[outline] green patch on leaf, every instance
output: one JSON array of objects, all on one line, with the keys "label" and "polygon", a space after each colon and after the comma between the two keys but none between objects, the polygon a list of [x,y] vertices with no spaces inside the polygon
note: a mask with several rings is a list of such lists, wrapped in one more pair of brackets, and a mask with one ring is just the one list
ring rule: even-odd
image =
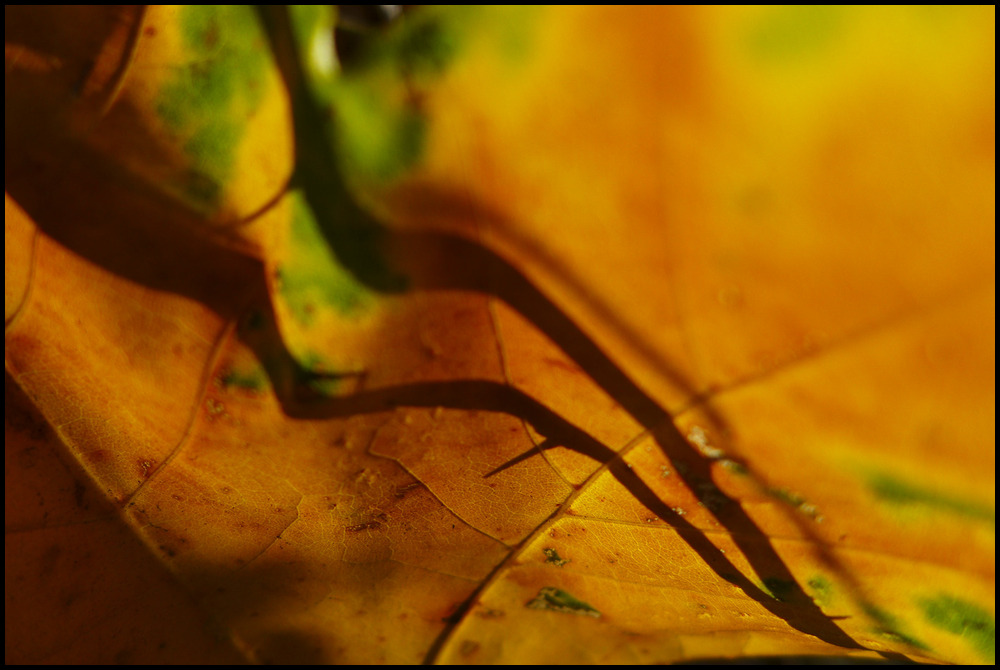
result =
[{"label": "green patch on leaf", "polygon": [[899,621],[892,615],[871,603],[865,602],[862,606],[866,614],[873,619],[876,625],[872,631],[886,639],[905,644],[917,649],[928,651],[929,647],[919,640],[905,633]]},{"label": "green patch on leaf", "polygon": [[497,33],[500,53],[507,63],[516,66],[529,65],[535,50],[538,32],[546,26],[544,13],[549,9],[541,5],[520,5],[516,6],[492,6],[484,18]]},{"label": "green patch on leaf", "polygon": [[809,502],[801,495],[786,488],[771,487],[766,489],[766,492],[773,497],[787,504],[800,512],[813,519],[819,519],[818,511],[815,505]]},{"label": "green patch on leaf", "polygon": [[327,5],[288,5],[288,14],[291,28],[305,73],[310,80],[329,81],[339,70],[333,38],[337,19],[335,7]]},{"label": "green patch on leaf", "polygon": [[237,149],[244,135],[248,119],[252,117],[262,98],[269,51],[253,8],[248,6],[198,6],[182,8],[179,19],[182,42],[187,54],[186,61],[163,86],[157,96],[156,111],[167,127],[182,139],[184,151],[191,161],[190,172],[179,185],[193,202],[206,207],[215,207],[221,187],[232,177]]},{"label": "green patch on leaf", "polygon": [[601,616],[600,612],[590,605],[576,598],[565,591],[555,587],[542,587],[535,598],[527,603],[527,607],[534,609],[541,609],[587,616],[598,618]]},{"label": "green patch on leaf", "polygon": [[561,567],[570,562],[570,559],[565,559],[561,558],[557,551],[552,548],[544,548],[543,552],[546,557],[546,563]]},{"label": "green patch on leaf", "polygon": [[350,317],[362,314],[374,303],[374,295],[340,263],[328,244],[307,204],[301,196],[293,195],[292,202],[293,209],[289,241],[289,253],[286,263],[279,268],[277,287],[295,319],[300,325],[308,327],[313,324],[318,310],[332,308],[340,315]]},{"label": "green patch on leaf", "polygon": [[743,464],[731,459],[723,458],[717,461],[727,470],[736,474],[745,476],[749,474],[748,468]]},{"label": "green patch on leaf", "polygon": [[264,389],[267,385],[267,378],[266,374],[263,370],[259,369],[242,370],[234,369],[227,370],[220,376],[219,380],[224,388],[229,388],[233,387],[250,391],[259,391]]},{"label": "green patch on leaf", "polygon": [[483,9],[474,7],[424,7],[416,11],[405,13],[398,22],[379,39],[372,42],[369,49],[358,61],[358,68],[365,70],[388,68],[407,78],[421,80],[416,83],[426,83],[426,79],[438,77],[448,69],[463,49],[470,32],[469,27]]},{"label": "green patch on leaf", "polygon": [[240,319],[239,327],[241,332],[250,332],[262,330],[266,325],[266,319],[264,315],[260,310],[252,309]]},{"label": "green patch on leaf", "polygon": [[933,598],[921,599],[919,603],[927,622],[946,632],[963,637],[977,652],[985,660],[991,663],[995,663],[995,618],[976,605],[958,598],[942,594]]},{"label": "green patch on leaf", "polygon": [[923,506],[979,521],[987,521],[995,526],[995,508],[977,502],[919,487],[892,476],[880,473],[873,473],[868,476],[868,485],[871,492],[878,500],[897,507],[912,506]]},{"label": "green patch on leaf", "polygon": [[418,162],[424,151],[427,124],[423,114],[413,107],[359,80],[344,80],[337,90],[336,116],[338,125],[338,155],[346,172],[364,179],[385,182],[396,178]]},{"label": "green patch on leaf", "polygon": [[830,604],[832,596],[832,583],[824,575],[816,575],[807,580],[807,585],[815,602],[822,607]]},{"label": "green patch on leaf", "polygon": [[773,497],[794,507],[796,507],[805,502],[805,499],[800,495],[786,488],[768,488],[767,493]]},{"label": "green patch on leaf", "polygon": [[300,367],[295,373],[295,381],[297,385],[307,388],[319,395],[330,397],[336,395],[344,376],[336,373],[325,357],[316,352],[310,351],[297,358]]},{"label": "green patch on leaf", "polygon": [[449,21],[440,15],[425,12],[416,16],[415,20],[405,21],[401,27],[384,46],[389,57],[397,60],[401,67],[412,73],[433,76],[442,73],[454,59],[459,50],[461,31],[454,20]]},{"label": "green patch on leaf", "polygon": [[423,156],[426,143],[427,123],[421,102],[425,90],[444,74],[462,50],[468,29],[463,17],[480,10],[469,8],[422,8],[406,14],[385,32],[373,36],[368,45],[330,90],[330,96],[318,96],[331,100],[336,121],[336,147],[339,159],[346,174],[366,180],[381,182],[393,180],[414,166]]},{"label": "green patch on leaf", "polygon": [[829,47],[841,30],[844,13],[842,8],[814,5],[772,7],[766,10],[748,32],[746,40],[747,50],[755,59],[770,62],[794,63],[821,53]]},{"label": "green patch on leaf", "polygon": [[795,592],[796,586],[795,582],[786,579],[770,577],[763,580],[763,584],[767,592],[775,599],[779,601],[786,601]]}]

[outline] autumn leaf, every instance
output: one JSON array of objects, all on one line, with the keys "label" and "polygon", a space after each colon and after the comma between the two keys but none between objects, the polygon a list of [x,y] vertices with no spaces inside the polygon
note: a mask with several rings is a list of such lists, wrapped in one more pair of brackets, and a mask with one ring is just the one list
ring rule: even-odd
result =
[{"label": "autumn leaf", "polygon": [[5,390],[5,651],[8,662],[658,662],[791,654],[984,664],[995,660],[995,159],[994,9],[654,8],[421,9],[349,38],[327,9],[153,8],[6,9]]}]

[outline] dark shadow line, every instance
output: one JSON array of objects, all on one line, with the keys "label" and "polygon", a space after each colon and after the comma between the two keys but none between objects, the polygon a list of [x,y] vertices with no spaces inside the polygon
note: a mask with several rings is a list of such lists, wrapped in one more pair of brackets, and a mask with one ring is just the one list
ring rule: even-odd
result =
[{"label": "dark shadow line", "polygon": [[[620,458],[609,464],[609,471],[635,498],[672,527],[682,538],[719,577],[738,587],[749,597],[796,630],[815,637],[829,644],[846,648],[860,649],[864,648],[840,629],[806,597],[805,603],[797,596],[794,600],[778,599],[766,593],[740,572],[724,554],[708,538],[704,533],[664,503],[648,485]],[[727,528],[730,536],[757,571],[758,562],[751,559],[760,548],[741,546],[739,534]],[[769,551],[766,559],[774,558],[782,566],[781,558]],[[762,544],[770,549],[766,536]]]},{"label": "dark shadow line", "polygon": [[[197,300],[224,319],[237,318],[259,296],[268,296],[263,262],[207,242],[198,215],[80,144],[55,154],[69,162],[52,164],[48,146],[41,162],[33,155],[16,167],[29,169],[4,186],[47,235],[111,272],[154,289],[173,292]],[[696,476],[708,479],[708,464],[676,431],[668,413],[632,382],[577,325],[502,257],[454,234],[389,232],[360,210],[345,188],[325,143],[304,148],[303,117],[297,112],[295,129],[299,160],[297,172],[311,207],[326,224],[323,229],[335,254],[363,283],[378,291],[395,292],[405,288],[399,276],[374,260],[387,251],[393,259],[412,259],[401,264],[413,287],[425,290],[466,289],[499,296],[558,344],[602,388],[646,428],[665,426],[673,433],[659,445],[673,457],[694,456]],[[271,333],[249,334],[246,341],[267,369],[285,412],[290,416],[319,418],[393,409],[397,406],[436,406],[503,411],[530,421],[541,434],[604,463],[612,462],[616,453],[521,392],[493,382],[447,382],[368,392],[345,398],[319,398],[303,392],[303,382],[316,377],[296,363],[279,338],[273,310],[268,302],[265,321]],[[662,519],[675,519],[686,540],[716,573],[731,566],[697,530],[675,514],[635,475],[621,472],[626,488]],[[769,564],[774,559],[790,574],[772,550],[762,563],[753,546],[745,555],[759,574],[775,573]],[[748,595],[770,609],[775,602],[742,576]],[[817,636],[836,640],[845,636],[823,616]],[[747,525],[747,532],[769,547],[768,539],[745,514],[736,518]],[[64,179],[75,185],[68,198],[51,198]],[[42,173],[54,188],[44,192],[33,179]],[[187,272],[177,272],[176,259],[185,259]],[[698,483],[689,475],[684,481],[694,492]],[[296,97],[296,110],[313,109]],[[732,523],[719,522],[736,537]],[[5,151],[5,166],[11,166],[12,156]],[[799,588],[795,600],[809,599]],[[857,649],[855,643],[832,642]]]},{"label": "dark shadow line", "polygon": [[[577,325],[505,259],[481,245],[452,234],[393,231],[384,227],[357,205],[332,154],[330,143],[335,136],[335,119],[321,111],[307,90],[287,10],[271,8],[260,10],[280,70],[292,98],[297,174],[306,197],[334,254],[357,279],[376,291],[395,292],[411,287],[426,290],[470,290],[498,296],[546,334],[604,390],[649,431],[667,425],[669,440],[658,439],[661,449],[674,461],[680,454],[694,454],[698,467],[682,479],[692,492],[697,492],[694,474],[710,482],[708,463],[678,433],[668,412],[630,380]],[[756,572],[788,579],[795,604],[805,606],[817,623],[803,631],[840,646],[860,648],[858,644],[833,624],[806,594],[768,542],[767,537],[737,503],[725,497],[733,517],[761,542],[763,557],[748,549],[746,539],[738,542]],[[702,539],[687,538],[692,547],[718,573],[720,553],[691,525],[681,519],[677,524]],[[637,478],[629,490],[651,508],[665,512],[663,518],[678,517]],[[429,386],[427,395],[413,401],[454,407],[450,394],[460,387],[448,386],[449,392],[432,399]],[[766,607],[773,607],[768,596],[741,575],[745,592]],[[540,405],[518,401],[509,409],[529,422]],[[482,387],[464,386],[465,396],[460,404],[481,402]],[[593,453],[596,445],[583,442],[571,447]],[[391,271],[384,261],[387,256],[398,263]],[[735,529],[720,518],[720,523],[733,535]],[[672,370],[669,375],[676,381],[682,377]],[[782,616],[793,628],[799,625]]]},{"label": "dark shadow line", "polygon": [[[12,196],[47,235],[112,272],[156,290],[169,291],[196,299],[225,319],[236,319],[255,302],[266,332],[241,332],[241,337],[265,366],[286,415],[296,418],[321,418],[394,409],[398,406],[435,406],[502,411],[529,421],[543,436],[606,464],[616,452],[566,422],[533,399],[505,385],[492,382],[452,382],[404,387],[340,398],[319,397],[308,389],[305,383],[320,376],[302,368],[282,344],[268,295],[263,263],[207,241],[197,233],[196,215],[92,155],[78,154],[78,169],[68,169],[67,173],[92,181],[91,191],[85,188],[69,199],[54,199],[30,190],[21,179],[8,186]],[[516,270],[493,253],[462,238],[440,234],[399,234],[398,238],[417,257],[423,253],[438,269],[456,265],[456,271],[435,274],[414,266],[415,286],[425,290],[465,289],[485,292],[496,285],[496,294],[543,331],[646,428],[664,425],[675,431],[667,413],[633,384],[579,328]],[[663,519],[678,518],[651,490],[637,487],[638,478],[628,472],[623,483],[641,502]],[[713,570],[725,572],[732,565],[710,549],[710,543],[696,538],[698,530],[691,528],[681,534]],[[706,479],[708,463],[676,433],[672,449],[660,444],[670,456],[686,455],[703,468],[696,474]],[[743,578],[750,597],[780,611],[772,599]],[[188,260],[188,272],[178,273],[174,262],[178,257]],[[747,558],[761,574],[754,548],[748,548]],[[105,196],[96,201],[82,196],[104,189]],[[698,483],[688,475],[684,482],[695,492]],[[77,218],[97,225],[75,226]],[[139,205],[149,197],[156,208]],[[750,532],[766,542],[766,536],[758,530]],[[178,218],[195,225],[177,225]],[[722,524],[737,537],[730,523]],[[676,526],[688,527],[682,518]]]},{"label": "dark shadow line", "polygon": [[[399,292],[409,288],[428,290],[473,290],[502,299],[553,340],[573,360],[602,388],[646,428],[668,419],[670,415],[623,373],[588,335],[503,257],[478,243],[453,234],[391,230],[385,227],[357,205],[334,158],[330,146],[335,136],[335,119],[319,110],[304,86],[305,76],[298,61],[287,11],[274,7],[260,9],[280,70],[292,97],[296,144],[296,179],[316,217],[334,255],[360,281],[375,292]],[[441,207],[453,209],[444,216],[478,220],[507,230],[503,217],[455,196],[441,198]],[[673,369],[668,376],[682,388],[691,386]],[[722,427],[722,419],[708,405],[703,409]]]},{"label": "dark shadow line", "polygon": [[[329,399],[315,406],[316,417],[347,416],[392,410],[398,407],[446,408],[500,412],[525,420],[545,439],[542,443],[491,471],[488,476],[534,456],[545,445],[561,445],[607,465],[613,476],[641,503],[674,528],[686,542],[717,575],[742,589],[746,595],[799,631],[816,637],[830,644],[847,648],[863,648],[833,623],[797,585],[796,581],[768,541],[736,502],[726,497],[728,522],[720,521],[762,578],[770,577],[779,579],[790,588],[780,600],[767,594],[741,573],[703,533],[671,508],[611,449],[520,390],[497,382],[482,380],[460,380],[456,381],[413,383]],[[695,459],[704,470],[696,466],[686,476],[685,483],[693,492],[699,477],[708,475],[707,460]],[[671,422],[667,422],[673,438],[687,445]]]},{"label": "dark shadow line", "polygon": [[[679,461],[688,467],[675,467],[677,474],[691,491],[697,495],[707,486],[717,502],[713,514],[745,556],[761,580],[776,579],[786,590],[779,594],[781,606],[774,605],[775,600],[755,586],[749,595],[800,632],[811,634],[828,643],[847,648],[864,648],[832,622],[806,593],[771,544],[769,539],[746,512],[741,504],[716,487],[711,476],[711,461],[696,453],[671,420],[651,430],[652,436],[661,450],[676,466]],[[796,616],[787,618],[779,613],[783,607],[796,607]],[[651,506],[658,498],[647,495],[648,500],[639,499],[654,511],[658,511]],[[798,620],[805,615],[810,625],[802,626]],[[661,510],[666,507],[661,501],[657,509]]]},{"label": "dark shadow line", "polygon": [[[694,465],[687,473],[678,473],[691,491],[697,493],[699,484],[711,483],[710,462],[699,454],[679,433],[669,414],[624,374],[588,336],[519,272],[490,250],[459,237],[436,233],[386,233],[393,242],[410,251],[408,258],[418,258],[435,269],[433,273],[421,274],[422,265],[413,265],[407,274],[416,288],[427,290],[472,290],[496,295],[547,335],[611,397],[645,428],[654,432],[660,447],[671,461],[686,460]],[[725,515],[719,515],[720,524],[731,533],[757,574],[774,577],[789,585],[788,601],[806,611],[797,611],[798,618],[808,613],[809,626],[803,627],[792,618],[783,618],[793,627],[840,647],[862,648],[828,619],[802,589],[767,540],[766,536],[736,501],[718,491],[724,499]],[[632,485],[625,484],[631,493],[662,518],[679,520],[674,524],[688,543],[717,572],[733,567],[708,541],[694,541],[695,528],[674,513],[648,489],[639,488],[637,477]],[[749,596],[777,615],[788,605],[779,604],[743,577],[739,584]],[[580,451],[581,442],[561,442],[564,446]],[[583,453],[607,463],[609,458],[597,458],[592,446]],[[601,453],[615,454],[602,445]],[[536,426],[540,433],[557,438]],[[709,417],[719,424],[724,425],[718,417]],[[536,423],[527,413],[522,418]]]}]

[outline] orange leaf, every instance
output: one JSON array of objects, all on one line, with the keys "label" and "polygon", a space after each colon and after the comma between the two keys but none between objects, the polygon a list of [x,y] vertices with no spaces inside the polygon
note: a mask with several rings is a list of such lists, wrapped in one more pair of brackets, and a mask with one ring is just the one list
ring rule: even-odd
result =
[{"label": "orange leaf", "polygon": [[139,10],[8,10],[5,262],[7,661],[509,662],[657,662],[796,654],[982,663],[995,656],[995,306],[994,10],[761,8],[425,10],[402,17],[322,90],[283,39],[301,39],[319,15],[204,8]]}]

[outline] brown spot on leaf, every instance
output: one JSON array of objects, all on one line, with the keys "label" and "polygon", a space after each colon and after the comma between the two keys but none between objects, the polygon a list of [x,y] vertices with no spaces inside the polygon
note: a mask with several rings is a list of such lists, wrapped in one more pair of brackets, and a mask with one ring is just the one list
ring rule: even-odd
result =
[{"label": "brown spot on leaf", "polygon": [[147,479],[156,468],[156,461],[146,458],[141,458],[137,460],[140,475],[143,479]]}]

